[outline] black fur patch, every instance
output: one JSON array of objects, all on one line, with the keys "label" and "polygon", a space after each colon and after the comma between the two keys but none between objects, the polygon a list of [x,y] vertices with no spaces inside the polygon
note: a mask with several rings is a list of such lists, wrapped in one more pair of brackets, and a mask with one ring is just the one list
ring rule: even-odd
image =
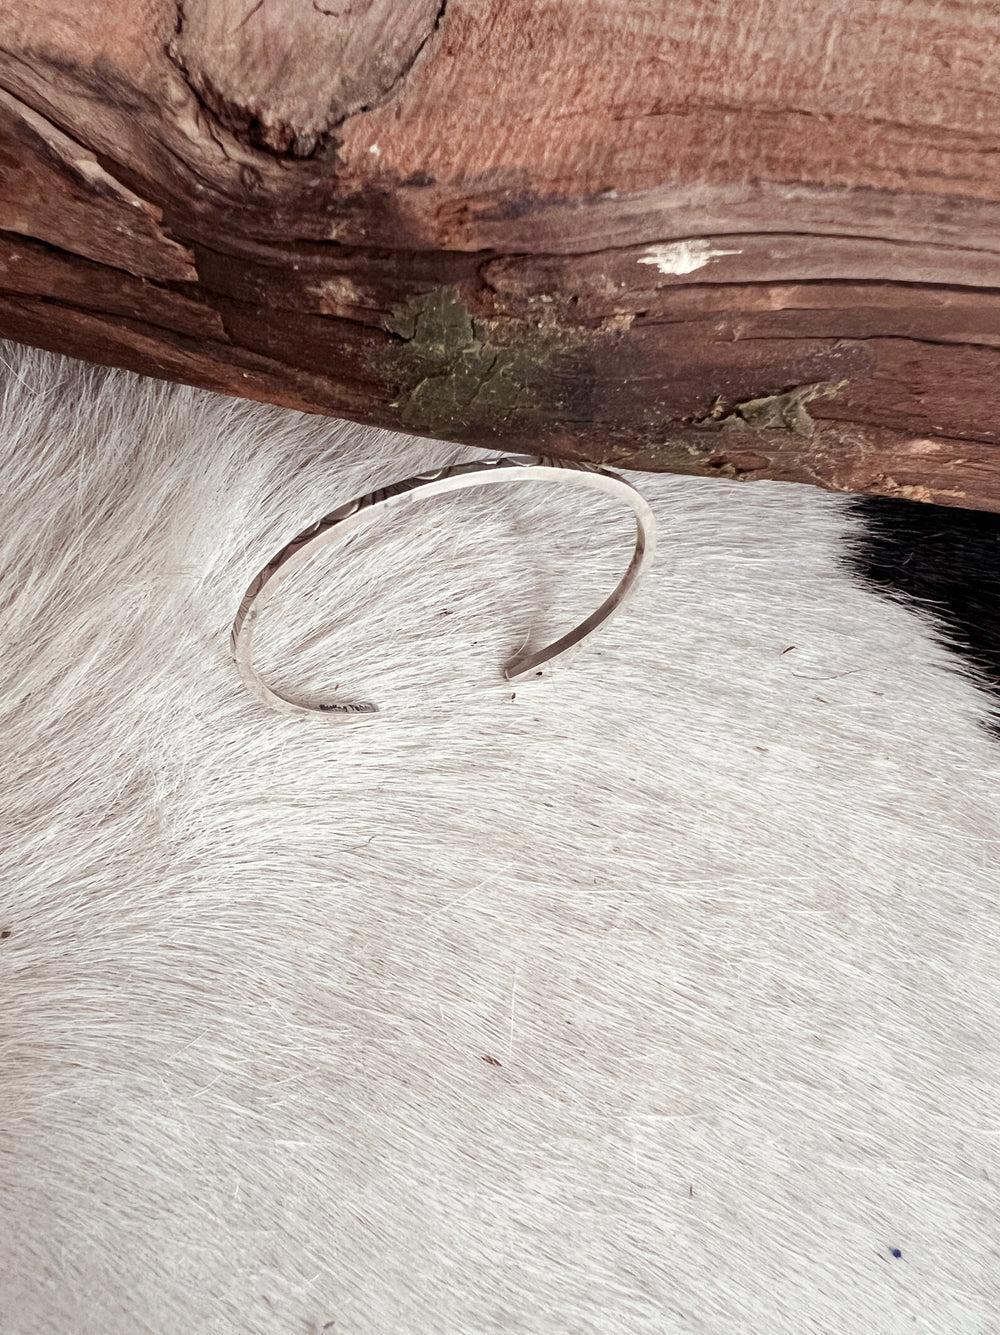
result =
[{"label": "black fur patch", "polygon": [[964,510],[882,498],[860,498],[852,504],[852,515],[861,521],[864,530],[851,538],[850,563],[868,582],[903,601],[911,602],[932,615],[944,644],[962,656],[977,680],[1000,700],[1000,514]]}]

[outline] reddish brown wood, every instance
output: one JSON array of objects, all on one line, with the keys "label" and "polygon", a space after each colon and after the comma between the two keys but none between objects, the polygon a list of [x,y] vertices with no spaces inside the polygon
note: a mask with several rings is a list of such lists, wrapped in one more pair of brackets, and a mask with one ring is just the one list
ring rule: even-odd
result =
[{"label": "reddish brown wood", "polygon": [[10,0],[0,11],[0,334],[231,393],[473,443],[738,478],[772,477],[1000,510],[1000,7],[975,0],[712,0],[92,0]]}]

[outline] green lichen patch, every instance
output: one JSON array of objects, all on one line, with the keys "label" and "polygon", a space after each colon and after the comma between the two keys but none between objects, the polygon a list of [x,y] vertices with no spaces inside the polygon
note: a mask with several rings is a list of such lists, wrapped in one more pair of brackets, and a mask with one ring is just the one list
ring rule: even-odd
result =
[{"label": "green lichen patch", "polygon": [[837,382],[821,382],[795,387],[781,393],[741,401],[727,409],[719,399],[708,414],[692,423],[694,427],[721,428],[749,428],[761,431],[787,431],[807,437],[813,433],[815,424],[805,405],[818,398],[830,397],[844,388],[847,382],[842,380]]},{"label": "green lichen patch", "polygon": [[510,434],[513,424],[527,426],[557,418],[567,410],[558,383],[571,384],[575,378],[555,375],[558,360],[586,350],[574,346],[583,340],[543,324],[492,320],[470,315],[455,287],[441,287],[411,299],[394,312],[387,325],[399,340],[390,348],[391,372],[399,388],[396,405],[401,425],[415,431],[456,438]]}]

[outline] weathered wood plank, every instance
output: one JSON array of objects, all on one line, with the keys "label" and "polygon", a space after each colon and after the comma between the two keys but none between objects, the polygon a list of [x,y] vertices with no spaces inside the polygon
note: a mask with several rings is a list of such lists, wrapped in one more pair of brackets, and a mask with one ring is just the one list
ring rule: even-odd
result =
[{"label": "weathered wood plank", "polygon": [[898,0],[674,0],[182,0],[13,0],[0,11],[0,334],[236,394],[473,443],[723,476],[771,477],[1000,510],[1000,8],[969,0],[914,5]]}]

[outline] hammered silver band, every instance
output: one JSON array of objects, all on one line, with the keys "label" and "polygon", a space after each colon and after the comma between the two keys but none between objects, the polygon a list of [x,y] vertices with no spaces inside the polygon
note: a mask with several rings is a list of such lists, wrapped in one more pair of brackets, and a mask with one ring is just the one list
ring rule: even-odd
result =
[{"label": "hammered silver band", "polygon": [[258,701],[283,714],[351,718],[380,712],[375,704],[338,702],[314,704],[277,692],[260,678],[253,665],[252,644],[257,618],[281,582],[297,570],[320,549],[366,522],[373,512],[398,508],[414,501],[469,488],[509,482],[554,480],[570,483],[621,498],[631,507],[636,521],[636,544],[629,565],[615,589],[602,604],[578,625],[538,652],[520,652],[503,670],[508,679],[517,679],[567,653],[622,609],[654,551],[656,526],[651,508],[638,491],[616,473],[571,461],[513,456],[456,465],[396,482],[334,509],[288,542],[253,579],[244,595],[232,629],[231,650],[247,689]]}]

